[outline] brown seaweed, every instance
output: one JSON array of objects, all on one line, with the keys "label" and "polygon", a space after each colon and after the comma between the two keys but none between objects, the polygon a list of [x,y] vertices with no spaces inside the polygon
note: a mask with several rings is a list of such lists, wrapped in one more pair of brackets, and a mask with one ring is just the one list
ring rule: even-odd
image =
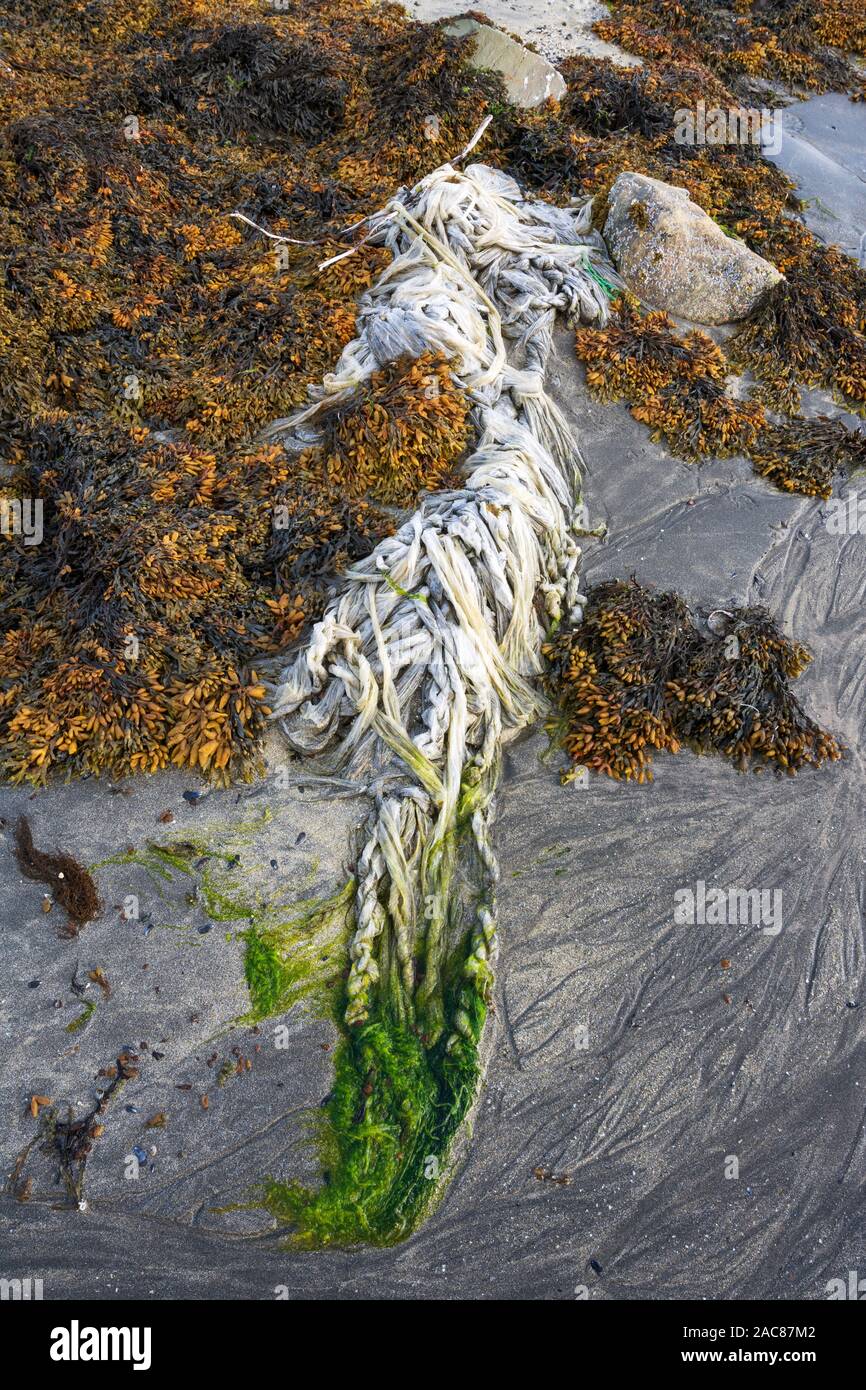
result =
[{"label": "brown seaweed", "polygon": [[655,591],[633,580],[604,582],[591,590],[581,624],[560,632],[544,651],[548,664],[546,683],[559,711],[549,728],[575,764],[618,780],[651,781],[654,754],[662,751],[677,753],[684,745],[701,754],[717,754],[733,762],[739,770],[763,766],[792,775],[806,766],[819,766],[842,757],[841,745],[806,714],[789,687],[812,659],[805,647],[784,637],[767,611],[756,607],[738,609],[724,616],[721,632],[699,624],[680,595]]},{"label": "brown seaweed", "polygon": [[15,857],[20,868],[26,877],[50,886],[53,896],[68,913],[70,925],[69,935],[77,935],[81,927],[96,917],[101,907],[98,891],[91,874],[68,853],[46,853],[35,848],[28,817],[21,815],[15,829]]},{"label": "brown seaweed", "polygon": [[[76,1120],[72,1107],[68,1108],[66,1119],[61,1119],[58,1110],[47,1098],[37,1097],[47,1108],[36,1107],[40,1130],[18,1155],[5,1189],[25,1201],[32,1191],[32,1178],[24,1179],[24,1172],[29,1157],[34,1148],[56,1162],[55,1182],[63,1184],[69,1202],[79,1205],[83,1202],[84,1181],[87,1162],[94,1143],[104,1134],[102,1118],[112,1101],[128,1081],[136,1079],[139,1074],[137,1054],[122,1051],[113,1067],[101,1070],[100,1075],[110,1075],[110,1080],[92,1107]],[[22,1198],[22,1191],[27,1192],[27,1198]]]}]

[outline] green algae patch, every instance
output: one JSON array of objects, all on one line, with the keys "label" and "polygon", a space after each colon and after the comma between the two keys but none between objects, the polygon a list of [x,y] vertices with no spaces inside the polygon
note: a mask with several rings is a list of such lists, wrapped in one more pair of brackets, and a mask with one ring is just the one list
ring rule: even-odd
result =
[{"label": "green algae patch", "polygon": [[[289,1247],[307,1249],[361,1245],[390,1246],[410,1236],[441,1199],[456,1162],[456,1142],[467,1121],[483,1079],[479,1050],[487,1012],[485,979],[467,974],[473,939],[472,930],[458,929],[448,912],[434,948],[428,936],[418,942],[414,968],[419,978],[414,1009],[402,996],[396,952],[382,950],[378,988],[367,1018],[353,1024],[346,1021],[348,994],[344,971],[342,988],[327,990],[327,1001],[341,1036],[335,1055],[333,1085],[325,1107],[310,1113],[310,1133],[320,1158],[323,1181],[318,1187],[266,1179],[256,1192],[256,1202],[289,1229]],[[254,968],[263,972],[256,984],[262,1003],[274,1004],[276,987],[285,977],[272,981],[262,939],[248,943],[248,981]],[[453,865],[440,866],[442,888],[453,881],[456,920],[466,920],[455,904],[465,886],[452,879]],[[436,1009],[421,997],[427,971],[435,982]],[[471,892],[462,907],[477,909],[477,895]],[[350,907],[349,891],[343,891],[345,909]],[[475,803],[467,791],[466,805]],[[445,839],[457,842],[454,832]]]},{"label": "green algae patch", "polygon": [[296,1183],[264,1182],[260,1202],[279,1222],[292,1225],[291,1245],[302,1248],[370,1244],[387,1247],[407,1237],[429,1213],[443,1191],[453,1157],[453,1144],[475,1100],[482,1075],[477,1052],[487,1010],[476,993],[469,1037],[461,1035],[428,1051],[414,1031],[383,1010],[343,1038],[336,1054],[334,1085],[317,1134],[325,1177],[324,1186],[313,1190]]},{"label": "green algae patch", "polygon": [[[208,836],[186,832],[160,841],[148,841],[142,849],[132,847],[90,865],[91,874],[105,867],[134,865],[144,868],[153,879],[172,882],[175,875],[193,876],[202,861],[222,861],[230,867],[239,863],[239,850],[251,846],[261,829],[273,820],[273,813],[266,808],[261,814],[233,825],[225,824],[210,826]],[[212,842],[217,839],[224,839],[224,847],[218,847]]]},{"label": "green algae patch", "polygon": [[[318,1187],[267,1178],[255,1186],[243,1206],[264,1208],[285,1228],[290,1245],[299,1248],[395,1244],[412,1233],[441,1198],[454,1163],[454,1146],[478,1093],[482,1075],[478,1052],[487,1010],[482,982],[468,981],[465,968],[473,934],[464,925],[478,911],[478,890],[467,881],[460,863],[472,815],[483,800],[482,789],[468,783],[462,787],[455,826],[428,850],[428,884],[434,911],[418,926],[411,993],[408,997],[395,950],[383,952],[381,982],[369,1016],[357,1025],[346,1024],[347,966],[354,921],[355,879],[350,879],[331,897],[311,896],[289,902],[269,888],[264,862],[248,849],[263,821],[220,835],[218,846],[200,837],[175,836],[114,857],[103,864],[137,864],[147,870],[160,894],[177,879],[210,921],[238,925],[230,937],[243,943],[243,968],[250,999],[250,1010],[231,1024],[253,1026],[282,1015],[301,1001],[309,1011],[333,1020],[341,1035],[335,1052],[333,1084],[326,1107],[308,1112],[309,1133],[319,1153],[324,1182]],[[299,892],[310,890],[319,867],[315,860],[305,865]]]},{"label": "green algae patch", "polygon": [[223,923],[248,919],[261,910],[261,905],[253,901],[244,893],[243,888],[236,875],[224,875],[221,883],[217,879],[212,869],[206,868],[201,876],[200,893],[203,906],[207,914],[213,921]]},{"label": "green algae patch", "polygon": [[97,1008],[97,1003],[94,1001],[86,1001],[81,1011],[77,1017],[68,1023],[65,1028],[66,1033],[73,1034],[83,1030],[91,1019]]},{"label": "green algae patch", "polygon": [[[228,943],[234,939],[244,941],[244,969],[252,1010],[234,1023],[256,1023],[286,1011],[304,997],[329,1014],[333,1008],[326,987],[327,980],[339,977],[347,957],[354,880],[349,880],[333,896],[284,901],[276,893],[251,887],[265,878],[265,867],[244,852],[272,817],[268,809],[259,816],[230,828],[217,847],[204,837],[187,835],[149,843],[141,850],[131,849],[103,861],[93,867],[138,865],[148,873],[162,897],[164,883],[174,883],[178,877],[193,881],[186,900],[190,906],[197,905],[212,923],[244,923],[242,929],[226,934]],[[299,892],[309,891],[319,871],[318,859],[307,863]],[[182,933],[194,931],[193,923],[164,923],[159,928]]]},{"label": "green algae patch", "polygon": [[153,880],[172,883],[176,874],[190,875],[192,871],[189,853],[183,854],[171,846],[150,843],[142,850],[131,849],[100,861],[90,866],[92,873],[106,867],[135,865],[144,869]]},{"label": "green algae patch", "polygon": [[309,998],[318,990],[329,1012],[331,1006],[325,995],[326,980],[342,970],[347,951],[350,909],[355,885],[350,879],[339,893],[330,898],[313,900],[300,904],[294,915],[284,920],[272,920],[280,915],[273,910],[254,919],[249,929],[241,934],[246,944],[244,967],[252,1008],[244,1021],[258,1022],[286,1011],[302,998]]}]

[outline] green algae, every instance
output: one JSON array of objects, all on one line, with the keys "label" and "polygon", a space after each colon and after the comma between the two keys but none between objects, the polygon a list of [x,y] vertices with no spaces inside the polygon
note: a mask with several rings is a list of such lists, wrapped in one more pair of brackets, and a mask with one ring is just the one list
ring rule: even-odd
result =
[{"label": "green algae", "polygon": [[[156,877],[171,880],[173,873],[191,874],[195,861],[202,858],[222,860],[231,863],[237,861],[237,850],[252,845],[261,829],[273,820],[273,812],[267,807],[259,815],[234,823],[214,824],[208,827],[208,837],[185,830],[162,841],[148,841],[142,851],[133,847],[90,865],[90,873],[109,866],[139,865]],[[213,840],[225,840],[225,848],[215,847]]]},{"label": "green algae", "polygon": [[[348,916],[355,884],[351,879],[333,896],[283,902],[277,895],[253,892],[249,886],[257,865],[242,861],[242,853],[273,816],[267,809],[260,816],[232,827],[218,848],[201,836],[173,837],[116,855],[93,867],[138,865],[148,872],[160,892],[164,883],[174,883],[177,875],[195,882],[187,901],[198,904],[213,923],[245,923],[244,930],[226,933],[227,942],[237,939],[244,942],[244,972],[253,1008],[233,1024],[257,1023],[284,1012],[341,971],[346,957],[349,937]],[[299,892],[309,891],[319,871],[318,858],[309,863]],[[156,928],[182,933],[194,931],[193,923],[163,923]]]},{"label": "green algae", "polygon": [[400,586],[397,582],[393,580],[390,574],[387,572],[383,574],[385,581],[393,591],[402,597],[428,605],[428,600],[426,596],[419,592],[411,592]]},{"label": "green algae", "polygon": [[455,825],[428,848],[424,875],[433,909],[415,949],[415,969],[420,973],[414,1000],[405,998],[398,962],[385,930],[380,938],[379,983],[369,1016],[356,1026],[346,1026],[346,988],[331,991],[329,1004],[341,1037],[334,1059],[334,1083],[325,1107],[310,1114],[311,1136],[320,1156],[324,1182],[319,1188],[268,1179],[259,1187],[258,1202],[279,1222],[290,1226],[289,1246],[307,1249],[365,1244],[388,1247],[410,1236],[442,1197],[456,1160],[456,1141],[467,1122],[483,1078],[479,1050],[488,1007],[490,968],[469,979],[466,970],[474,932],[460,925],[475,919],[481,896],[462,879],[466,866],[457,853],[472,847],[468,831],[473,812],[483,801],[485,789],[468,781],[462,789]]},{"label": "green algae", "polygon": [[[303,997],[313,1001],[313,991],[326,989],[328,980],[341,971],[347,954],[350,908],[355,887],[354,880],[349,880],[340,891],[329,898],[313,900],[299,904],[293,916],[285,920],[273,909],[254,918],[249,929],[241,934],[246,944],[244,967],[252,1008],[243,1021],[256,1023],[285,1012]],[[330,1001],[321,993],[320,1000],[331,1011]]]},{"label": "green algae", "polygon": [[609,281],[587,260],[583,268],[586,274],[599,285],[610,299],[614,299],[620,291]]},{"label": "green algae", "polygon": [[97,862],[89,867],[91,873],[107,867],[136,865],[145,869],[152,878],[173,882],[174,873],[190,874],[191,870],[188,857],[184,857],[164,845],[148,844],[144,850],[131,849]]},{"label": "green algae", "polygon": [[223,923],[243,920],[253,917],[258,912],[264,910],[262,904],[253,902],[244,893],[235,876],[230,874],[227,881],[220,886],[215,880],[213,872],[208,866],[201,875],[200,886],[201,899],[205,912],[214,921]]},{"label": "green algae", "polygon": [[85,1002],[81,1012],[77,1017],[69,1022],[65,1027],[66,1032],[72,1034],[76,1033],[84,1029],[91,1019],[97,1008],[97,1003],[91,1000]]},{"label": "green algae", "polygon": [[414,1032],[383,1009],[342,1039],[336,1054],[334,1086],[316,1134],[323,1165],[325,1184],[315,1190],[294,1182],[265,1181],[261,1189],[260,1203],[278,1220],[294,1227],[289,1243],[302,1249],[365,1244],[388,1246],[406,1238],[430,1212],[443,1193],[453,1158],[454,1142],[468,1116],[480,1085],[479,1045],[487,1008],[476,992],[470,1039],[462,1036],[428,1050]]},{"label": "green algae", "polygon": [[[454,1142],[466,1121],[480,1086],[479,1044],[487,1011],[482,990],[465,980],[463,970],[472,934],[460,925],[477,907],[477,894],[467,892],[457,865],[473,813],[483,801],[484,789],[469,782],[462,787],[454,827],[427,848],[426,881],[433,907],[416,944],[417,998],[408,1001],[394,951],[383,953],[381,983],[371,1015],[359,1026],[346,1026],[346,968],[354,916],[355,881],[351,878],[332,897],[300,897],[289,903],[258,887],[257,870],[264,867],[242,852],[249,841],[232,831],[217,849],[200,838],[175,837],[112,857],[102,864],[136,864],[148,871],[159,890],[177,878],[193,882],[195,899],[212,922],[241,924],[229,937],[243,942],[243,967],[251,1008],[231,1026],[255,1025],[282,1015],[298,1003],[333,1022],[341,1034],[334,1057],[334,1081],[326,1106],[309,1112],[306,1123],[321,1160],[324,1182],[319,1188],[267,1178],[255,1186],[247,1206],[263,1207],[289,1230],[289,1244],[302,1248],[393,1244],[409,1236],[442,1196],[453,1161]],[[464,1022],[460,1033],[449,1033],[445,1025],[459,1014]],[[316,862],[307,871],[307,881],[316,878]]]},{"label": "green algae", "polygon": [[[289,1243],[302,1249],[361,1244],[390,1245],[406,1237],[431,1209],[443,1192],[453,1143],[470,1110],[480,1083],[478,1048],[487,1008],[477,991],[466,991],[461,975],[468,940],[443,955],[439,1034],[435,1046],[394,1007],[391,995],[360,1028],[346,1028],[344,970],[351,928],[355,882],[350,879],[334,896],[299,902],[286,916],[287,905],[251,903],[235,885],[218,896],[226,911],[221,920],[248,918],[250,926],[238,934],[245,942],[244,970],[252,1008],[238,1023],[255,1024],[282,1014],[300,1001],[332,1018],[342,1034],[335,1056],[334,1083],[325,1109],[309,1113],[311,1137],[318,1149],[326,1183],[319,1189],[265,1179],[256,1190],[249,1206],[260,1206],[292,1230]],[[469,1003],[469,1036],[443,1037],[441,1021]],[[451,865],[440,882],[450,879]]]}]

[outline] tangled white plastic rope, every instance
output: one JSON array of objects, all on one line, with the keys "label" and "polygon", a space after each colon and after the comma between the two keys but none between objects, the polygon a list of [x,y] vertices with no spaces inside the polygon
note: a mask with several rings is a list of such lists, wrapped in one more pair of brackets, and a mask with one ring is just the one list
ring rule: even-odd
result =
[{"label": "tangled white plastic rope", "polygon": [[[374,798],[358,863],[346,1019],[351,1025],[368,1018],[374,986],[432,1045],[444,1028],[443,971],[450,952],[466,931],[461,896],[471,882],[472,935],[463,970],[464,988],[487,994],[495,945],[496,862],[491,847],[493,800],[503,740],[536,718],[543,708],[534,685],[545,630],[563,617],[580,618],[578,531],[587,525],[580,497],[578,444],[543,386],[557,312],[583,322],[604,323],[609,306],[603,282],[617,283],[599,236],[590,229],[591,203],[565,210],[524,198],[514,180],[481,164],[460,170],[448,163],[396,197],[372,221],[367,239],[389,247],[394,260],[360,302],[359,332],[306,408],[268,431],[297,451],[317,441],[317,417],[389,360],[432,352],[446,354],[455,380],[471,394],[477,441],[460,490],[428,496],[401,529],[345,575],[345,585],[286,669],[275,693],[274,712],[293,751],[319,760],[323,773],[363,784]],[[465,1006],[457,1004],[451,1039],[470,1030]]]}]

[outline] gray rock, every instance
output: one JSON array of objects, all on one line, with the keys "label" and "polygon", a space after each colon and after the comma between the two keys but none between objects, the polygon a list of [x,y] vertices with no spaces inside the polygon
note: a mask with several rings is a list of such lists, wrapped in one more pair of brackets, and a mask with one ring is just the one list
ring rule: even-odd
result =
[{"label": "gray rock", "polygon": [[502,76],[510,100],[517,105],[528,108],[540,105],[549,98],[561,99],[566,90],[566,83],[555,67],[540,55],[531,51],[501,31],[470,18],[461,16],[445,27],[448,34],[460,36],[472,35],[475,39],[475,48],[471,61],[475,67],[496,72]]},{"label": "gray rock", "polygon": [[[608,14],[603,0],[557,0],[556,4],[540,4],[538,0],[485,0],[478,13],[483,12],[483,19],[492,26],[499,26],[522,42],[531,41],[544,56],[554,63],[575,53],[610,60],[619,66],[627,67],[642,66],[642,60],[635,55],[627,53],[617,45],[603,41],[593,31],[593,25]],[[425,22],[453,19],[458,12],[454,0],[404,0],[404,7],[410,15]]]},{"label": "gray rock", "polygon": [[686,190],[634,172],[621,173],[611,189],[604,235],[614,261],[628,287],[648,304],[701,324],[719,324],[745,318],[763,293],[782,278],[772,264],[749,249],[740,239],[729,236],[689,198]]}]

